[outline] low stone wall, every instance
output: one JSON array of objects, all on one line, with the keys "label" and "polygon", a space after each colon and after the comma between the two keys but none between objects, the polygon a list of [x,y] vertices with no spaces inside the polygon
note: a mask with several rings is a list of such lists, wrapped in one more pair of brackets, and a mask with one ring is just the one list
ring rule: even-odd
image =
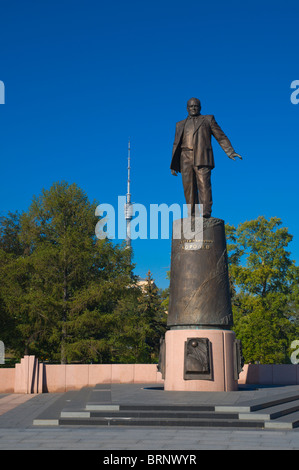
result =
[{"label": "low stone wall", "polygon": [[291,364],[245,364],[241,373],[239,377],[239,384],[249,384],[272,385],[299,385],[299,365]]},{"label": "low stone wall", "polygon": [[161,373],[157,372],[157,364],[109,364],[71,365],[44,365],[44,373],[43,392],[63,392],[69,390],[74,390],[79,389],[85,386],[94,386],[100,383],[163,383]]},{"label": "low stone wall", "polygon": [[0,368],[0,393],[14,393],[15,375],[15,370],[14,368],[10,368],[4,369],[6,368]]},{"label": "low stone wall", "polygon": [[[62,392],[79,389],[85,386],[94,386],[99,383],[124,383],[163,384],[164,381],[155,364],[83,364],[55,365],[39,363],[37,359],[33,356],[26,356],[13,368],[0,368],[0,393],[23,393],[27,394],[40,393],[48,393]],[[299,365],[269,365],[245,364],[239,378],[238,384],[277,385],[299,385]]]},{"label": "low stone wall", "polygon": [[85,386],[94,386],[99,383],[163,383],[162,375],[157,370],[157,364],[78,364],[56,365],[39,363],[35,356],[26,356],[12,369],[0,368],[0,393],[23,393],[27,394],[36,393],[48,393],[62,392],[79,389]]}]

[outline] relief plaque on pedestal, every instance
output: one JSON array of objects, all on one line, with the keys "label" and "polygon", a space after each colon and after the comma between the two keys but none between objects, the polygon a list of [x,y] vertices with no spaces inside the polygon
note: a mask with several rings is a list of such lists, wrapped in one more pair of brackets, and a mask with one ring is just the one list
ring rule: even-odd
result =
[{"label": "relief plaque on pedestal", "polygon": [[188,338],[185,344],[184,376],[184,380],[195,380],[193,379],[201,380],[212,380],[212,367],[211,348],[211,344],[208,338],[194,337],[192,338]]}]

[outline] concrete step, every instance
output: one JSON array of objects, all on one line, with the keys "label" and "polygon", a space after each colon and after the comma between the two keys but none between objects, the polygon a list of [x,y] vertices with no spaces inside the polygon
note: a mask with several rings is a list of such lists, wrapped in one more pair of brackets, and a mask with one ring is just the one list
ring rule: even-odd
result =
[{"label": "concrete step", "polygon": [[144,426],[158,426],[162,427],[166,426],[199,427],[215,427],[246,428],[262,428],[265,424],[261,421],[241,421],[237,419],[226,419],[194,418],[155,418],[119,417],[106,417],[74,418],[68,417],[70,418],[59,418],[59,426],[67,425],[68,426]]},{"label": "concrete step", "polygon": [[239,413],[239,419],[243,420],[253,419],[253,420],[257,419],[267,421],[279,418],[283,416],[291,414],[295,412],[299,411],[299,400],[295,400],[287,403],[279,404],[275,406],[271,406],[267,408],[263,408],[262,410],[254,411],[247,413]]},{"label": "concrete step", "polygon": [[68,392],[62,395],[52,406],[44,410],[32,424],[42,426],[65,426],[155,426],[159,427],[170,426],[195,427],[242,428],[291,429],[299,426],[299,386],[286,393],[269,393],[257,399],[243,401],[238,404],[231,405],[227,404],[220,405],[219,400],[214,402],[212,397],[205,402],[197,404],[196,400],[190,400],[189,395],[185,397],[186,401],[181,403],[175,401],[175,397],[182,399],[182,394],[167,396],[167,400],[159,393],[155,396],[151,394],[151,400],[147,401],[147,397],[140,388],[132,389],[136,395],[128,393],[128,388],[124,388],[124,393],[111,394],[111,385],[103,385],[95,387],[86,387],[78,391]]},{"label": "concrete step", "polygon": [[111,410],[130,411],[134,412],[135,411],[168,411],[166,412],[175,411],[187,411],[194,412],[215,411],[215,405],[200,405],[196,406],[190,405],[144,405],[146,404],[134,405],[129,404],[127,405],[113,405],[105,404],[87,403],[84,409],[91,411],[98,411],[110,409]]},{"label": "concrete step", "polygon": [[251,400],[250,402],[246,403],[242,403],[239,405],[231,405],[233,406],[225,405],[221,405],[215,406],[215,411],[226,411],[244,413],[256,411],[274,406],[299,400],[299,387],[298,392],[289,394],[291,393],[280,394],[270,398],[263,397],[255,400]]},{"label": "concrete step", "polygon": [[156,410],[150,410],[146,411],[142,410],[127,410],[111,411],[107,410],[99,411],[91,411],[83,410],[79,411],[63,410],[60,415],[61,418],[107,418],[107,417],[124,419],[133,418],[156,419],[156,418],[167,419],[169,418],[174,419],[185,419],[183,420],[192,419],[238,419],[238,413],[216,413],[213,411],[188,411],[178,410],[174,411]]},{"label": "concrete step", "polygon": [[275,429],[288,430],[292,429],[297,428],[299,427],[299,412],[295,412],[282,417],[272,420],[265,422],[265,428],[268,429]]}]

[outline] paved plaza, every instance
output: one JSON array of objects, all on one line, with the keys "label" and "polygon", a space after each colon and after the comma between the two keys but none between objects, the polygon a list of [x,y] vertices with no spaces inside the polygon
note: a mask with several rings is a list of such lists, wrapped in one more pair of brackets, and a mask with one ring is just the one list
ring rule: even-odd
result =
[{"label": "paved plaza", "polygon": [[[67,397],[71,396],[66,393],[56,394],[24,395],[0,395],[0,450],[68,450],[135,451],[168,451],[231,450],[251,449],[264,450],[299,450],[299,428],[290,430],[246,429],[230,429],[194,427],[184,427],[108,426],[34,426],[32,422],[39,417],[47,414],[47,410],[54,410],[65,405],[65,401],[70,401]],[[217,395],[205,392],[205,401],[214,400],[216,395],[219,404],[223,402],[224,404],[235,403],[252,393],[252,398],[256,399],[258,392],[262,395],[280,393],[289,389],[294,391],[295,387],[280,387],[276,389],[255,391],[231,392]],[[132,389],[124,387],[124,395],[128,398]],[[116,394],[120,392],[121,388],[116,388]],[[161,397],[165,396],[159,391]]]}]

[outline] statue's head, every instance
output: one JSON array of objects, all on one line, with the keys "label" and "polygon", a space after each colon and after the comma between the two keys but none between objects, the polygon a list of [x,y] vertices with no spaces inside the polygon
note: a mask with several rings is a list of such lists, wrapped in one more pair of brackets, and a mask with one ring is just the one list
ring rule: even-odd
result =
[{"label": "statue's head", "polygon": [[195,98],[192,98],[188,100],[187,105],[187,110],[189,114],[189,116],[195,116],[199,114],[200,114],[201,108],[201,104],[199,99]]}]

